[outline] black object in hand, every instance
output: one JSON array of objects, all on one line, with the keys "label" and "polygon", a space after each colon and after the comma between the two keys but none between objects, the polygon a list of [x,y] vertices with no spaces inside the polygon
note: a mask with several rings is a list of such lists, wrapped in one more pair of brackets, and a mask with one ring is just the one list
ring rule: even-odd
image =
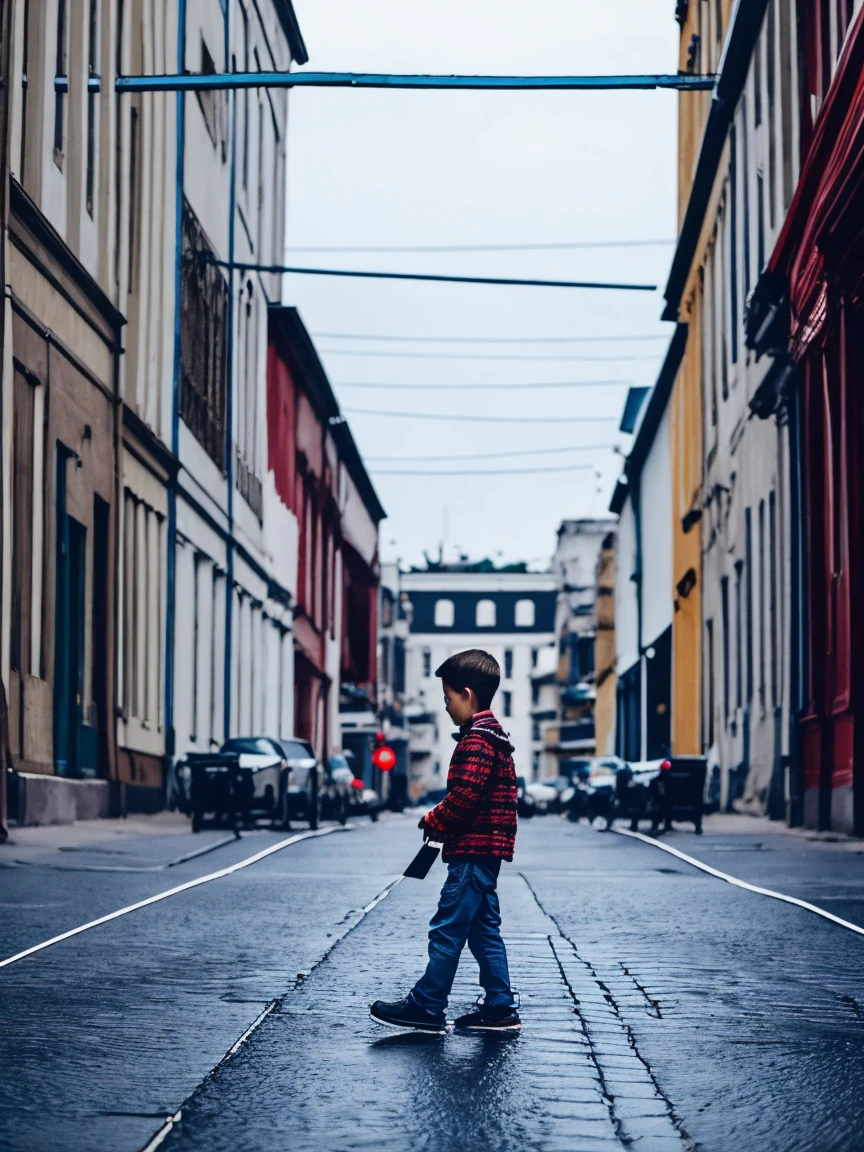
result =
[{"label": "black object in hand", "polygon": [[425,879],[439,854],[441,845],[426,841],[423,846],[408,866],[403,875],[408,878]]}]

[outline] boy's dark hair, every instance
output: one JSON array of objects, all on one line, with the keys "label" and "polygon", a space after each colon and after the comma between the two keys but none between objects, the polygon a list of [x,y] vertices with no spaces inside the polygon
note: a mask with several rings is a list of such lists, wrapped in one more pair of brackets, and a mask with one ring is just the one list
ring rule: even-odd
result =
[{"label": "boy's dark hair", "polygon": [[500,667],[496,659],[486,651],[474,649],[457,653],[446,660],[436,671],[435,676],[441,678],[443,683],[460,692],[467,688],[474,692],[481,711],[489,708],[500,683]]}]

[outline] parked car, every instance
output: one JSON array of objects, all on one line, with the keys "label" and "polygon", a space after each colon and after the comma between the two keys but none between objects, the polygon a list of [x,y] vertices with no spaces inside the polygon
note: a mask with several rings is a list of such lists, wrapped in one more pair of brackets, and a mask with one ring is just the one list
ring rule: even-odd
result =
[{"label": "parked car", "polygon": [[338,769],[341,779],[347,780],[350,775],[350,790],[348,815],[369,815],[371,822],[376,822],[380,813],[384,809],[385,805],[377,791],[366,786],[362,778],[355,775],[354,760],[354,753],[346,748],[340,756],[331,758],[331,762],[339,761]]},{"label": "parked car", "polygon": [[292,819],[307,820],[311,829],[317,829],[320,821],[322,802],[327,785],[326,773],[308,742],[297,738],[277,739],[270,737],[238,737],[227,740],[222,748],[222,753],[235,753],[239,755],[241,768],[245,767],[258,773],[279,766],[280,778],[277,806],[273,818],[284,828],[288,828]]},{"label": "parked car", "polygon": [[650,818],[652,834],[657,834],[662,823],[667,831],[671,830],[673,820],[693,822],[697,835],[702,833],[707,762],[705,756],[675,757],[652,761],[632,763],[620,775],[615,815],[630,817],[630,830],[637,831],[640,818]]},{"label": "parked car", "polygon": [[545,814],[555,810],[559,795],[557,788],[550,783],[540,782],[526,784],[526,794],[531,797],[536,814]]},{"label": "parked car", "polygon": [[322,818],[333,819],[344,825],[351,813],[352,806],[356,806],[356,789],[353,785],[355,779],[353,770],[345,756],[340,753],[329,758],[326,769],[326,784],[322,801]]},{"label": "parked car", "polygon": [[574,789],[568,808],[568,818],[575,822],[584,817],[592,824],[598,817],[605,817],[608,825],[611,820],[617,789],[617,778],[619,773],[625,766],[623,761],[613,756],[592,757],[573,770]]},{"label": "parked car", "polygon": [[527,819],[535,816],[536,808],[533,798],[527,790],[525,778],[521,776],[517,778],[517,811],[518,817]]}]

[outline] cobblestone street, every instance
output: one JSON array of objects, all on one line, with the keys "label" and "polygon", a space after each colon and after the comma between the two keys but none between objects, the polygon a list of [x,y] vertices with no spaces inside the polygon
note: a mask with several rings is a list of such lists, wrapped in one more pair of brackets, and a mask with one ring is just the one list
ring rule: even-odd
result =
[{"label": "cobblestone street", "polygon": [[[18,1070],[0,1115],[0,1141],[10,1149],[65,1148],[137,1152],[161,1134],[167,1149],[426,1149],[450,1152],[466,1147],[600,1152],[631,1144],[640,1150],[855,1149],[864,1115],[861,1099],[864,986],[859,937],[804,910],[734,888],[644,843],[547,818],[522,824],[516,863],[504,868],[499,886],[513,979],[522,997],[523,1032],[517,1038],[387,1033],[367,1017],[372,998],[404,994],[422,968],[426,926],[444,871],[438,865],[425,883],[395,881],[417,844],[413,821],[395,818],[295,843],[259,862],[47,948],[0,971],[5,1017],[0,1057]],[[280,839],[260,832],[226,844],[160,873],[158,859],[176,860],[198,837],[124,838],[107,866],[105,844],[66,853],[4,850],[0,897],[21,950],[106,911],[237,863]],[[732,833],[674,834],[665,841],[717,868],[797,896],[861,924],[864,867],[857,853],[743,822]],[[473,959],[465,955],[451,1004],[451,1016],[478,995]]]}]

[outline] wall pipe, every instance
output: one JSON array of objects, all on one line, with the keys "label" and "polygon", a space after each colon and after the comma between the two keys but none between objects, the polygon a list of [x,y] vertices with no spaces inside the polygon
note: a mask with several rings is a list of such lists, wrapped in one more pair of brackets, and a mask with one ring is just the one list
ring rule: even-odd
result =
[{"label": "wall pipe", "polygon": [[[550,91],[570,90],[593,91],[632,90],[641,91],[662,89],[684,91],[713,90],[718,80],[716,75],[669,74],[568,76],[426,75],[323,72],[258,71],[217,74],[138,75],[118,76],[115,81],[115,92],[215,91],[265,87],[270,88],[350,88],[500,91]],[[66,76],[57,76],[54,84],[66,84]]]},{"label": "wall pipe", "polygon": [[213,261],[216,265],[234,271],[279,274],[289,274],[376,279],[493,285],[652,292],[658,290],[656,285],[645,284],[510,278],[494,277],[478,277],[438,274],[406,273],[383,271],[328,269],[281,265],[265,265],[253,263],[237,263],[232,260],[226,261]]},{"label": "wall pipe", "polygon": [[[179,397],[181,366],[181,317],[183,194],[185,146],[185,94],[178,90],[176,97],[176,170],[175,241],[175,307],[171,420],[171,450],[175,460],[179,460]],[[176,613],[176,526],[177,522],[176,499],[177,477],[175,473],[168,487],[166,631],[165,654],[165,697],[164,714],[166,759],[173,758],[175,750],[173,697],[174,675],[174,637]],[[186,0],[178,0],[178,70],[185,68]]]},{"label": "wall pipe", "polygon": [[[229,285],[226,352],[227,356],[227,382],[225,439],[227,496],[226,575],[225,614],[225,653],[223,679],[223,735],[225,740],[230,739],[231,719],[231,672],[233,653],[234,518],[233,420],[234,351],[234,264],[236,223],[236,180],[237,94],[235,89],[232,96],[231,131],[231,159],[229,193],[228,269]],[[230,5],[225,6],[225,35],[226,67],[230,58]]]}]

